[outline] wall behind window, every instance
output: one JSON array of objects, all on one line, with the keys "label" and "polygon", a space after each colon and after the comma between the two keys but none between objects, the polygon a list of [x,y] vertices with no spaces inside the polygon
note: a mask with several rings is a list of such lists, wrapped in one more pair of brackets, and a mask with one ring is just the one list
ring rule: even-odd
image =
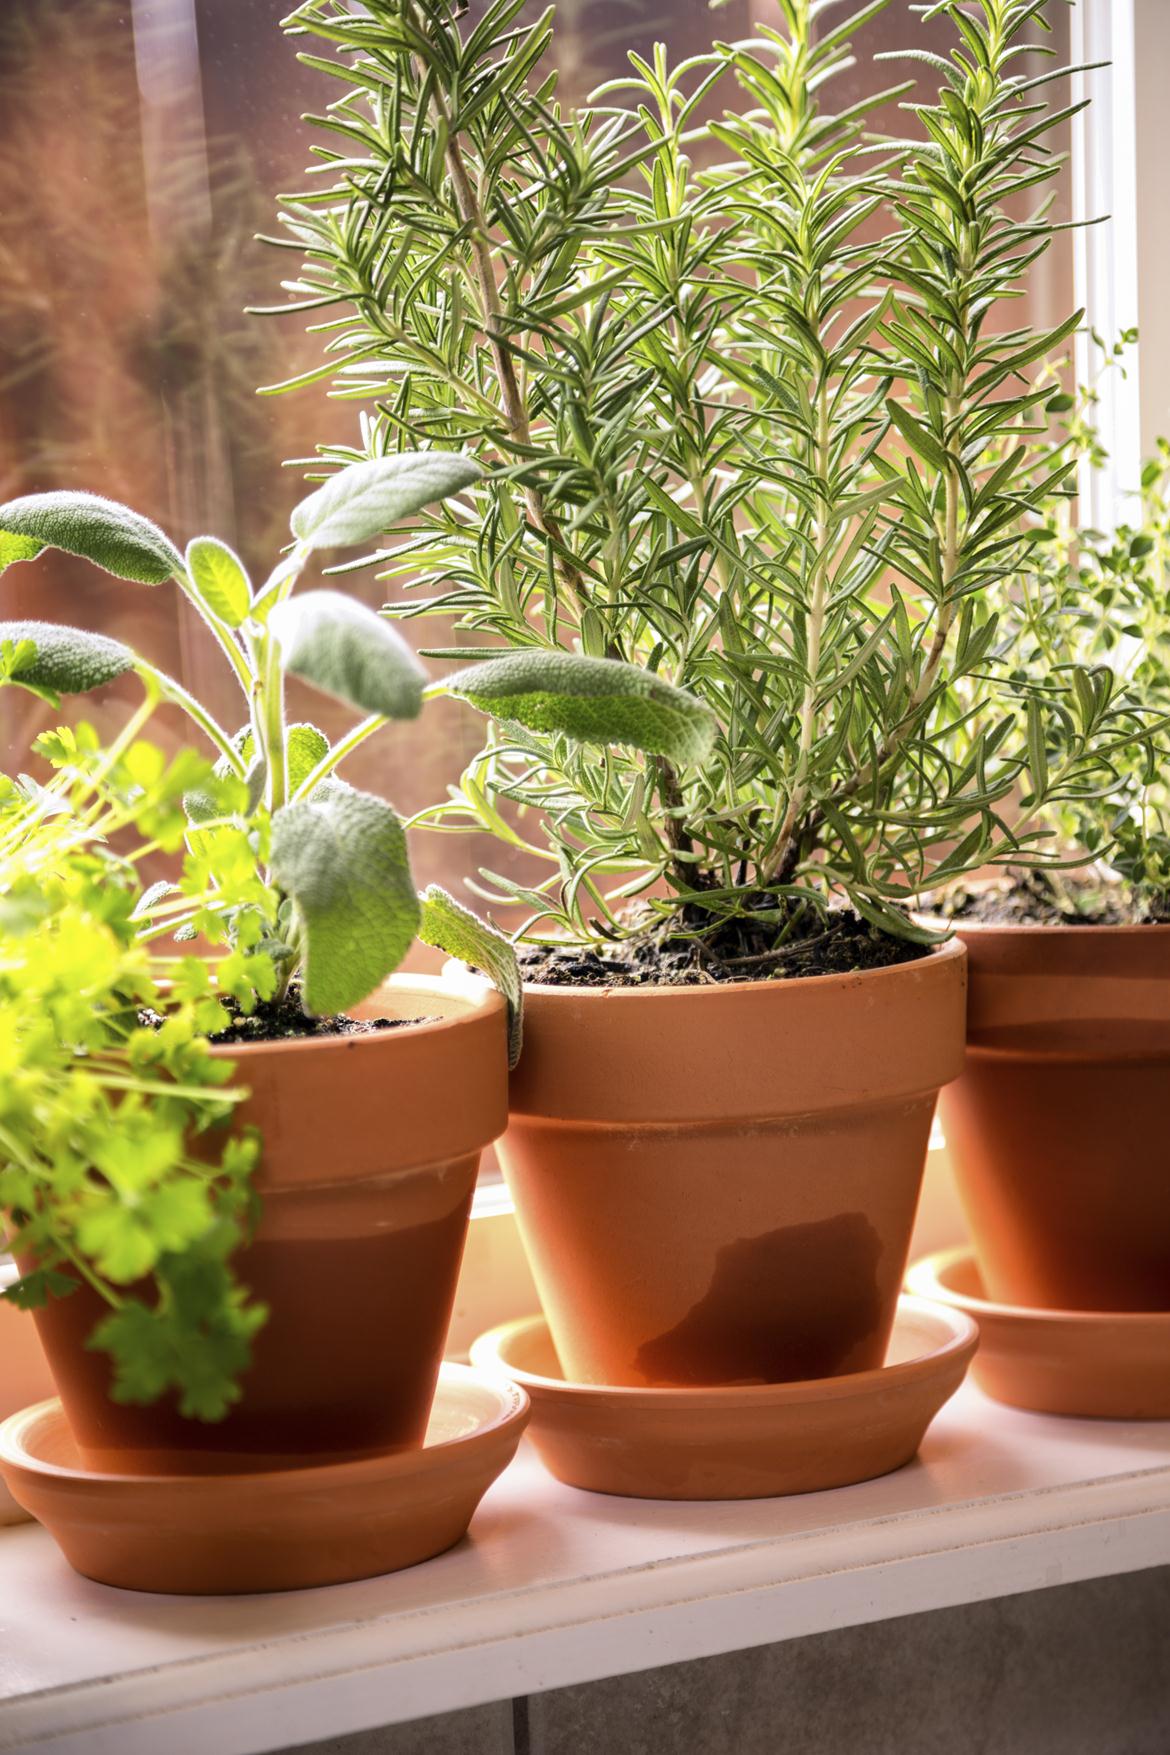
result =
[{"label": "wall behind window", "polygon": [[[319,350],[294,321],[247,318],[246,304],[279,302],[279,276],[294,260],[255,242],[254,233],[274,229],[275,193],[300,186],[310,138],[299,117],[333,98],[332,82],[300,67],[277,25],[288,0],[2,0],[0,18],[0,498],[52,487],[87,487],[127,502],[157,519],[180,544],[203,529],[223,535],[262,576],[285,537],[289,509],[304,490],[301,472],[280,467],[325,440],[351,440],[357,413],[316,388],[281,398],[258,398],[255,389],[318,363]],[[229,723],[243,716],[217,655],[172,585],[152,590],[112,581],[65,557],[53,556],[4,576],[2,613],[79,622],[128,639],[206,698]],[[572,101],[661,37],[678,59],[777,14],[771,0],[742,0],[712,15],[704,0],[560,0],[557,57],[565,95]],[[438,799],[478,746],[479,720],[455,705],[441,703],[413,725],[390,730],[346,769],[350,779],[385,791],[404,812]],[[927,41],[906,0],[896,0],[864,35],[867,52],[844,82],[848,97],[889,85],[906,70],[872,62],[877,49]],[[481,860],[506,869],[506,853],[468,836],[414,837],[416,875],[457,887]],[[30,697],[8,689],[0,697],[5,766],[20,764],[45,710]],[[1072,297],[1068,252],[1062,246],[1048,258],[1035,282],[1035,314],[1063,313]],[[83,709],[106,727],[118,723],[135,689],[117,684]],[[347,720],[319,698],[293,691],[292,711],[336,732]],[[384,593],[374,579],[350,575],[347,585],[376,607]],[[447,643],[434,624],[407,623],[407,633],[424,644]],[[184,727],[162,715],[160,734],[177,740]],[[1053,20],[1067,36],[1066,8],[1056,5]]]}]

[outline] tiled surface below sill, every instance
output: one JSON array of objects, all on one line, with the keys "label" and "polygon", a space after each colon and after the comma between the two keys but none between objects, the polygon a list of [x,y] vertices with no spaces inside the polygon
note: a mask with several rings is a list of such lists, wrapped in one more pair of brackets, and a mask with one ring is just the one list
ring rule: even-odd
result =
[{"label": "tiled surface below sill", "polygon": [[1105,1578],[847,1629],[592,1683],[303,1747],[299,1755],[1166,1755],[1170,1748],[1170,1566]]}]

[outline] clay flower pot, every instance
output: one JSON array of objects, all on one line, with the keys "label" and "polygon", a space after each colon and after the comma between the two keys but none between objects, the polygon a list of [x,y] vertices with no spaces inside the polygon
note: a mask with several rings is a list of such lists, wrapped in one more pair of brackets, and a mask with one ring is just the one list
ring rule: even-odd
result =
[{"label": "clay flower pot", "polygon": [[297,1040],[222,1049],[251,1095],[239,1115],[262,1129],[264,1148],[256,1185],[263,1204],[256,1237],[238,1256],[240,1278],[270,1310],[242,1384],[243,1398],[222,1423],[206,1424],[181,1418],[172,1406],[123,1407],[108,1400],[109,1361],[84,1345],[99,1310],[86,1292],[50,1302],[36,1319],[84,1466],[121,1473],[227,1472],[358,1458],[422,1444],[453,1302],[481,1149],[504,1129],[507,1096],[504,1004],[493,989],[396,976],[363,1009],[368,1014],[434,1021],[360,1036]]},{"label": "clay flower pot", "polygon": [[969,1053],[965,1073],[942,1098],[942,1118],[987,1297],[1000,1304],[1065,1310],[1150,1311],[1170,1309],[1170,926],[961,926],[970,961]]},{"label": "clay flower pot", "polygon": [[910,964],[853,974],[722,986],[591,989],[533,986],[526,990],[526,1048],[512,1083],[510,1128],[497,1150],[565,1377],[583,1383],[674,1386],[790,1381],[872,1369],[884,1359],[903,1274],[938,1087],[962,1070],[966,954],[953,941]]},{"label": "clay flower pot", "polygon": [[983,1393],[1007,1404],[1040,1413],[1074,1417],[1131,1420],[1170,1420],[1170,1310],[1149,1312],[1097,1312],[1085,1310],[1055,1310],[999,1304],[986,1300],[976,1260],[969,1246],[942,1250],[915,1263],[907,1277],[907,1290],[917,1297],[966,1315],[978,1324],[979,1346],[972,1373]]},{"label": "clay flower pot", "polygon": [[56,1399],[26,1408],[0,1425],[0,1473],[20,1505],[44,1524],[72,1566],[89,1578],[124,1589],[186,1594],[214,1594],[302,1589],[376,1576],[425,1561],[461,1540],[487,1488],[511,1461],[529,1417],[528,1397],[517,1385],[491,1383],[460,1364],[442,1364],[425,1445],[344,1461],[233,1474],[144,1475],[94,1472],[81,1466],[75,1439]]},{"label": "clay flower pot", "polygon": [[[38,1402],[54,1394],[54,1386],[35,1325],[30,1315],[6,1300],[0,1299],[0,1423],[29,1404]],[[0,1481],[0,1526],[24,1519],[27,1515],[11,1497],[4,1485]],[[20,1276],[15,1266],[0,1264],[0,1292],[4,1291]]]}]

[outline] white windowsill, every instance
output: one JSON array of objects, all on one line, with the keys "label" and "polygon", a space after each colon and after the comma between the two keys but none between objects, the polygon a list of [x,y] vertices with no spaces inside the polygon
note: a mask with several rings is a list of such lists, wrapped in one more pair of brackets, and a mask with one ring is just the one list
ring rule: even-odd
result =
[{"label": "white windowsill", "polygon": [[[831,1493],[741,1504],[668,1504],[604,1498],[561,1487],[549,1478],[528,1446],[483,1502],[468,1540],[449,1554],[407,1573],[322,1591],[261,1598],[195,1599],[138,1596],[93,1585],[72,1573],[44,1532],[29,1526],[0,1530],[0,1750],[69,1755],[251,1755],[614,1674],[1081,1579],[1170,1563],[1170,1425],[1051,1420],[999,1407],[967,1386],[937,1419],[915,1464],[887,1478]],[[489,1183],[478,1193],[450,1341],[457,1355],[481,1329],[537,1306],[506,1190]],[[958,1241],[962,1224],[944,1149],[930,1152],[913,1256]]]},{"label": "white windowsill", "polygon": [[527,1448],[484,1501],[468,1542],[411,1572],[321,1591],[260,1598],[194,1599],[137,1596],[91,1584],[71,1572],[45,1533],[29,1525],[0,1532],[0,1749],[71,1755],[248,1755],[572,1683],[881,1619],[1170,1562],[1170,1425],[1051,1420],[998,1407],[967,1386],[939,1417],[917,1462],[889,1477],[834,1492],[782,1500],[701,1505],[637,1502],[585,1494],[553,1483]]}]

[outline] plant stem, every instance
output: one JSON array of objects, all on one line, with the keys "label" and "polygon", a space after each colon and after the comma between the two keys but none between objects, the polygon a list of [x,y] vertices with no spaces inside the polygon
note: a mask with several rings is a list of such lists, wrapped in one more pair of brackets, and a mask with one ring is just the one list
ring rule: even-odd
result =
[{"label": "plant stem", "polygon": [[288,773],[284,703],[284,680],[277,641],[270,635],[266,635],[263,643],[261,712],[264,734],[263,752],[267,763],[267,798],[270,811],[275,812],[287,802]]},{"label": "plant stem", "polygon": [[237,776],[244,777],[244,765],[230,737],[207,710],[174,679],[146,661],[139,658],[136,662],[136,668],[141,676],[155,684],[163,698],[182,708],[211,741]]},{"label": "plant stem", "polygon": [[828,547],[829,541],[829,509],[823,487],[827,484],[830,460],[829,446],[828,387],[823,375],[817,398],[817,425],[814,462],[816,477],[822,488],[817,497],[817,510],[813,529],[814,555],[806,645],[806,675],[799,715],[800,730],[797,757],[788,803],[777,836],[776,844],[760,875],[765,886],[786,869],[794,851],[798,849],[801,817],[808,795],[808,778],[817,727],[816,705],[820,689],[819,677],[829,581]]},{"label": "plant stem", "polygon": [[[495,274],[486,219],[470,176],[449,108],[436,82],[432,84],[432,102],[447,134],[445,160],[452,180],[459,217],[469,232],[476,279],[484,309],[485,327],[500,388],[503,410],[511,436],[524,448],[532,447],[531,425],[512,354],[507,339],[502,306]],[[589,603],[589,592],[579,567],[565,559],[566,541],[558,522],[548,509],[539,489],[531,485],[524,487],[524,500],[530,522],[559,552],[552,563],[571,594],[579,619]]]},{"label": "plant stem", "polygon": [[[934,689],[945,652],[956,609],[953,585],[960,557],[960,543],[958,523],[961,488],[957,470],[952,462],[945,473],[940,565],[941,583],[938,620],[927,656],[903,714],[883,742],[875,757],[834,790],[831,803],[844,803],[864,788],[879,781],[886,766],[897,754],[917,723],[918,716]],[[956,427],[961,409],[957,392],[953,389],[947,403],[949,431]],[[817,808],[805,821],[805,839],[815,835],[824,820],[824,813]],[[785,881],[791,874],[793,863],[790,848],[789,861],[774,872],[776,881]]]},{"label": "plant stem", "polygon": [[70,1264],[95,1293],[115,1311],[123,1308],[123,1299],[89,1267],[82,1255],[60,1236],[54,1234],[54,1245],[66,1257]]},{"label": "plant stem", "polygon": [[185,572],[177,576],[181,590],[192,604],[200,618],[217,642],[228,661],[244,694],[248,695],[251,685],[251,676],[246,657],[231,629],[216,616],[202,600],[189,576]]}]

